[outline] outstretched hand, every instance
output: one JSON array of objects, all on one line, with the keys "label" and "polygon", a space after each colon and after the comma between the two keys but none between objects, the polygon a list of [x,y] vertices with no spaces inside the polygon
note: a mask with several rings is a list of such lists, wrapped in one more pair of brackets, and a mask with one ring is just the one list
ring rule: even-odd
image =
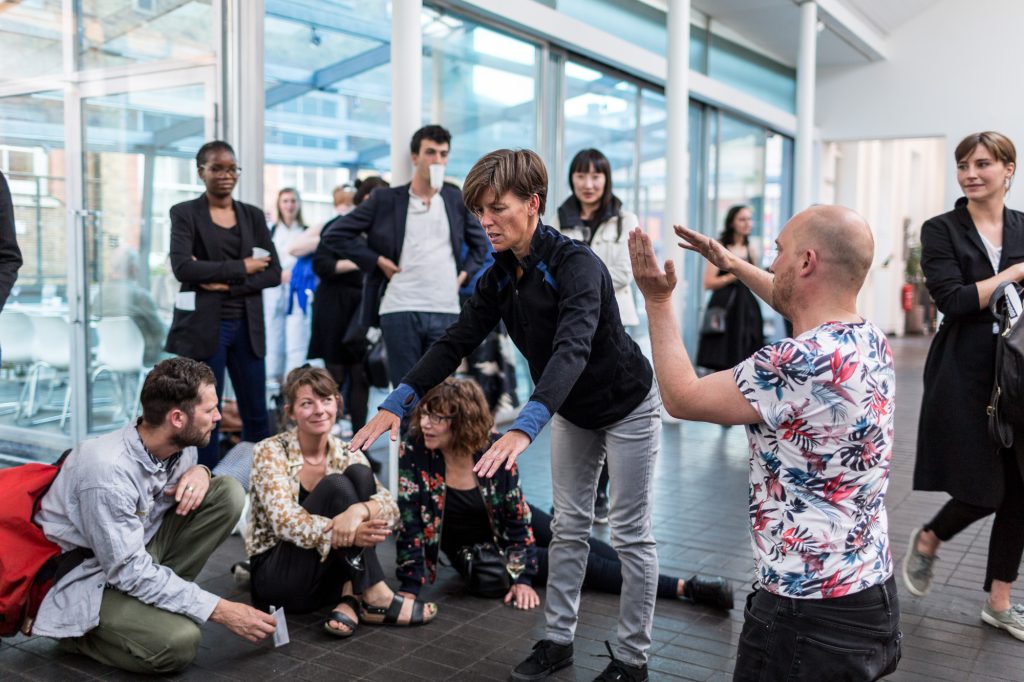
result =
[{"label": "outstretched hand", "polygon": [[684,249],[698,253],[719,269],[731,272],[735,255],[731,252],[720,242],[708,236],[679,225],[674,225],[673,229],[676,235],[682,240],[678,245]]},{"label": "outstretched hand", "polygon": [[646,300],[650,302],[662,302],[670,300],[677,281],[674,262],[670,259],[666,261],[664,272],[659,266],[650,237],[637,227],[629,233],[628,247],[634,280]]},{"label": "outstretched hand", "polygon": [[350,441],[350,449],[364,452],[384,433],[390,430],[390,437],[392,441],[398,441],[401,420],[397,415],[385,409],[379,409],[376,415],[359,430]]},{"label": "outstretched hand", "polygon": [[517,430],[510,430],[493,444],[475,465],[473,470],[476,474],[488,478],[493,477],[504,462],[506,470],[511,470],[517,457],[530,445],[531,439],[524,433]]}]

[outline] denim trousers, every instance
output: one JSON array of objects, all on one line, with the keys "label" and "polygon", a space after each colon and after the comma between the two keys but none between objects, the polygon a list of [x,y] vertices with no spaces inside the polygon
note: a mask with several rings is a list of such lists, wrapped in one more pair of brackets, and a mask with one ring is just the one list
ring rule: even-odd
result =
[{"label": "denim trousers", "polygon": [[[237,400],[242,423],[242,441],[257,443],[271,435],[266,396],[266,379],[264,359],[254,354],[249,337],[247,319],[221,320],[218,350],[211,358],[201,358],[214,372],[219,408],[223,394],[225,368],[230,376]],[[198,449],[198,463],[213,468],[219,460],[219,421],[211,436],[209,444]]]},{"label": "denim trousers", "polygon": [[420,312],[397,312],[380,315],[380,327],[387,354],[388,374],[392,387],[396,387],[401,383],[401,379],[411,370],[422,357],[430,346],[441,337],[450,325],[457,321],[458,314]]},{"label": "denim trousers", "polygon": [[794,682],[815,682],[826,679],[832,682],[866,682],[878,679],[895,671],[901,655],[900,613],[895,579],[891,576],[886,582],[856,593],[833,599],[796,599],[779,596],[762,589],[755,589],[747,598],[744,624],[738,647],[733,682],[772,682],[784,680]]},{"label": "denim trousers", "polygon": [[551,423],[551,456],[554,511],[551,542],[548,549],[548,574],[545,612],[546,638],[561,644],[572,642],[576,628],[581,588],[586,574],[597,484],[603,463],[607,458],[610,481],[610,526],[613,546],[621,563],[622,585],[617,633],[619,642],[617,657],[631,665],[645,664],[651,643],[651,634],[658,581],[658,562],[651,521],[653,470],[660,444],[662,403],[655,380],[646,398],[626,417],[601,429],[583,429],[556,414]]}]

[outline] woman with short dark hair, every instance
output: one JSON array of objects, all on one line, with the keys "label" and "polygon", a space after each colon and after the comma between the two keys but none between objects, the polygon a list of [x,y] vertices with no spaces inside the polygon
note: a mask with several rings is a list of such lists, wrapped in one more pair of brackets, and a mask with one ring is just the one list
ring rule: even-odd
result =
[{"label": "woman with short dark hair", "polygon": [[[231,377],[243,424],[242,439],[253,442],[261,440],[271,434],[266,399],[265,338],[262,290],[280,284],[281,269],[277,254],[261,209],[235,200],[231,196],[241,171],[231,146],[221,140],[203,144],[196,156],[198,174],[207,189],[199,198],[174,205],[170,210],[171,227],[170,258],[172,270],[181,287],[175,298],[173,319],[165,347],[168,352],[206,362],[214,372],[219,402],[223,395],[225,369]],[[199,449],[199,463],[212,468],[219,460],[219,429],[215,429],[208,445]]]},{"label": "woman with short dark hair", "polygon": [[386,430],[397,440],[400,422],[429,390],[443,381],[501,320],[528,362],[535,384],[534,392],[508,431],[482,454],[472,471],[489,479],[503,466],[510,471],[516,459],[550,420],[554,517],[547,588],[546,635],[512,674],[514,679],[536,679],[572,664],[579,591],[585,575],[597,481],[604,459],[609,461],[612,538],[622,566],[618,656],[607,666],[606,679],[646,679],[657,584],[657,555],[651,525],[651,505],[654,463],[661,441],[661,400],[650,364],[622,326],[609,271],[592,251],[540,222],[546,205],[547,172],[540,157],[530,150],[502,150],[488,153],[473,166],[464,183],[465,206],[478,216],[495,252],[495,263],[481,278],[457,320],[425,354],[351,443],[354,448],[366,448]]},{"label": "woman with short dark hair", "polygon": [[377,481],[365,456],[331,435],[341,402],[337,385],[326,370],[307,366],[290,371],[284,391],[286,415],[296,423],[294,428],[258,443],[254,449],[251,482],[251,506],[245,546],[250,557],[251,589],[254,603],[262,607],[277,606],[294,613],[310,612],[328,604],[337,604],[323,626],[325,633],[340,637],[352,636],[358,622],[388,625],[414,625],[429,622],[437,612],[434,605],[395,595],[386,583],[374,548],[388,537],[399,512],[388,490]]}]

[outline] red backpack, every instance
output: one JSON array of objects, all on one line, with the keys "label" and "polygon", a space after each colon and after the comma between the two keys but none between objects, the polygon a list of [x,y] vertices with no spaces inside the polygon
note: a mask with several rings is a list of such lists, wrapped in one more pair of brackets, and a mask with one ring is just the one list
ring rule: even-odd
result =
[{"label": "red backpack", "polygon": [[70,450],[67,450],[55,464],[29,464],[0,470],[0,546],[3,550],[0,554],[0,637],[15,636],[23,625],[26,632],[30,630],[31,624],[46,593],[57,580],[93,553],[89,550],[77,549],[62,555],[60,547],[46,538],[41,529],[32,519],[39,507],[41,500],[55,479]]}]

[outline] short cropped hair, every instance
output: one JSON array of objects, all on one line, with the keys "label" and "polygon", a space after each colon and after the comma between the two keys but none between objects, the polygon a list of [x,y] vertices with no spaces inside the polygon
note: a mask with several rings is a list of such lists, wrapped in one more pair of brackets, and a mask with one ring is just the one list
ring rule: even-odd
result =
[{"label": "short cropped hair", "polygon": [[415,154],[419,154],[422,141],[428,139],[438,144],[451,144],[451,135],[449,131],[440,125],[432,124],[422,127],[414,133],[410,143],[411,153]]},{"label": "short cropped hair", "polygon": [[548,180],[546,168],[540,157],[531,150],[498,149],[479,159],[466,176],[463,188],[464,203],[471,212],[478,213],[482,208],[482,199],[485,191],[492,190],[496,199],[510,192],[523,201],[528,201],[535,193],[539,198],[539,214],[543,214],[545,210]]},{"label": "short cropped hair", "polygon": [[286,405],[294,405],[297,399],[297,395],[301,387],[309,386],[315,395],[321,398],[335,397],[340,399],[338,386],[336,382],[326,369],[306,365],[293,369],[288,373],[283,391]]},{"label": "short cropped hair", "polygon": [[428,413],[449,418],[452,437],[452,447],[458,451],[471,454],[484,448],[489,444],[493,419],[485,397],[479,385],[472,379],[450,377],[426,393],[414,410],[409,425],[410,440],[417,441],[422,439],[420,420],[424,413]]},{"label": "short cropped hair", "polygon": [[332,193],[333,205],[336,206],[353,203],[353,199],[356,189],[350,185],[339,185],[333,189]]},{"label": "short cropped hair", "polygon": [[236,156],[232,146],[226,142],[219,140],[208,142],[201,146],[196,156],[197,168],[203,166],[206,162],[208,156],[217,151],[228,151],[232,156]]},{"label": "short cropped hair", "polygon": [[199,392],[203,385],[216,385],[215,377],[209,366],[199,361],[183,357],[175,357],[160,361],[148,374],[142,387],[140,400],[142,407],[144,422],[151,426],[158,426],[162,424],[171,410],[177,408],[184,412],[191,418],[195,407],[199,401]]},{"label": "short cropped hair", "polygon": [[353,204],[357,206],[361,204],[364,200],[370,196],[374,190],[382,188],[389,188],[390,184],[380,176],[371,176],[356,182],[356,190],[353,199]]}]

